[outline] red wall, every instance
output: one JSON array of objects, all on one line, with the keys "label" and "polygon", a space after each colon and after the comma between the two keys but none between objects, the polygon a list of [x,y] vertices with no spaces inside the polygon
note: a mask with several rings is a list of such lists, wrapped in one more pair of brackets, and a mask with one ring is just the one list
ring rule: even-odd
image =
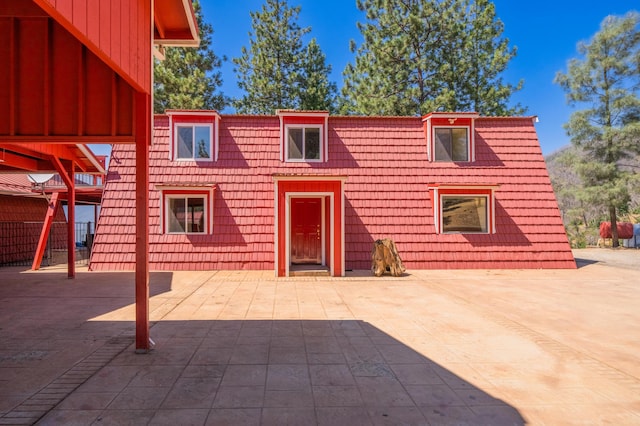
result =
[{"label": "red wall", "polygon": [[137,90],[150,94],[151,88],[151,0],[132,0],[124,2],[111,0],[33,0],[37,4],[58,21],[77,38],[89,47],[98,57],[117,71]]}]

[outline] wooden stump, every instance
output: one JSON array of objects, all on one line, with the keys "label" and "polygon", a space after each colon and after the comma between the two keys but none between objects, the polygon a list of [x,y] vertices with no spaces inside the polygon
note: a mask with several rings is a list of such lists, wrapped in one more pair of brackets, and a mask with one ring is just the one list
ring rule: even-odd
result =
[{"label": "wooden stump", "polygon": [[395,243],[390,239],[379,239],[374,242],[372,253],[372,271],[375,276],[380,277],[387,270],[394,276],[401,276],[406,270],[398,253]]}]

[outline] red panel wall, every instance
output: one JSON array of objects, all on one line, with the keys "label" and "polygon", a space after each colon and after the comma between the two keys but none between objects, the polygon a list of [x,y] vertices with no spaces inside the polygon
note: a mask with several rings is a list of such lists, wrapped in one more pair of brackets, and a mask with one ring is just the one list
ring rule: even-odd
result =
[{"label": "red panel wall", "polygon": [[113,0],[33,0],[91,50],[96,55],[125,78],[128,83],[138,90],[149,94],[151,90],[151,71],[152,67],[151,50],[151,0],[132,0],[124,2]]}]

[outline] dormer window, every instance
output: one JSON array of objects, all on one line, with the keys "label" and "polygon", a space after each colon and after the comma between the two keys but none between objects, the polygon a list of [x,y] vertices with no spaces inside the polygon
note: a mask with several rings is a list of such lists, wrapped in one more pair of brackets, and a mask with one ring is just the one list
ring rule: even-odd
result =
[{"label": "dormer window", "polygon": [[328,158],[328,150],[327,146],[328,134],[327,126],[328,118],[328,112],[324,111],[302,111],[280,110],[276,113],[280,116],[281,141],[281,161],[288,162],[326,162]]},{"label": "dormer window", "polygon": [[423,117],[424,127],[427,145],[427,153],[429,161],[444,162],[471,162],[475,160],[474,127],[474,121],[479,115],[475,113],[432,113]]},{"label": "dormer window", "polygon": [[171,139],[171,159],[174,161],[185,161],[208,162],[217,161],[218,151],[218,127],[220,116],[214,111],[202,111],[170,110],[166,112],[170,116]]},{"label": "dormer window", "polygon": [[322,126],[307,126],[301,127],[293,125],[291,126],[286,126],[286,137],[287,141],[286,150],[286,157],[287,161],[321,161],[321,136]]}]

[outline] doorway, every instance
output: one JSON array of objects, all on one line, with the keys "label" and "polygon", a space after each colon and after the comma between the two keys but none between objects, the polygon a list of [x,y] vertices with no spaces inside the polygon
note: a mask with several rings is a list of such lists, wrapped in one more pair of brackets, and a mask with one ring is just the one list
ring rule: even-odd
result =
[{"label": "doorway", "polygon": [[321,198],[291,198],[291,204],[290,259],[292,265],[323,265],[323,251],[324,231],[322,216],[323,218],[323,204]]}]

